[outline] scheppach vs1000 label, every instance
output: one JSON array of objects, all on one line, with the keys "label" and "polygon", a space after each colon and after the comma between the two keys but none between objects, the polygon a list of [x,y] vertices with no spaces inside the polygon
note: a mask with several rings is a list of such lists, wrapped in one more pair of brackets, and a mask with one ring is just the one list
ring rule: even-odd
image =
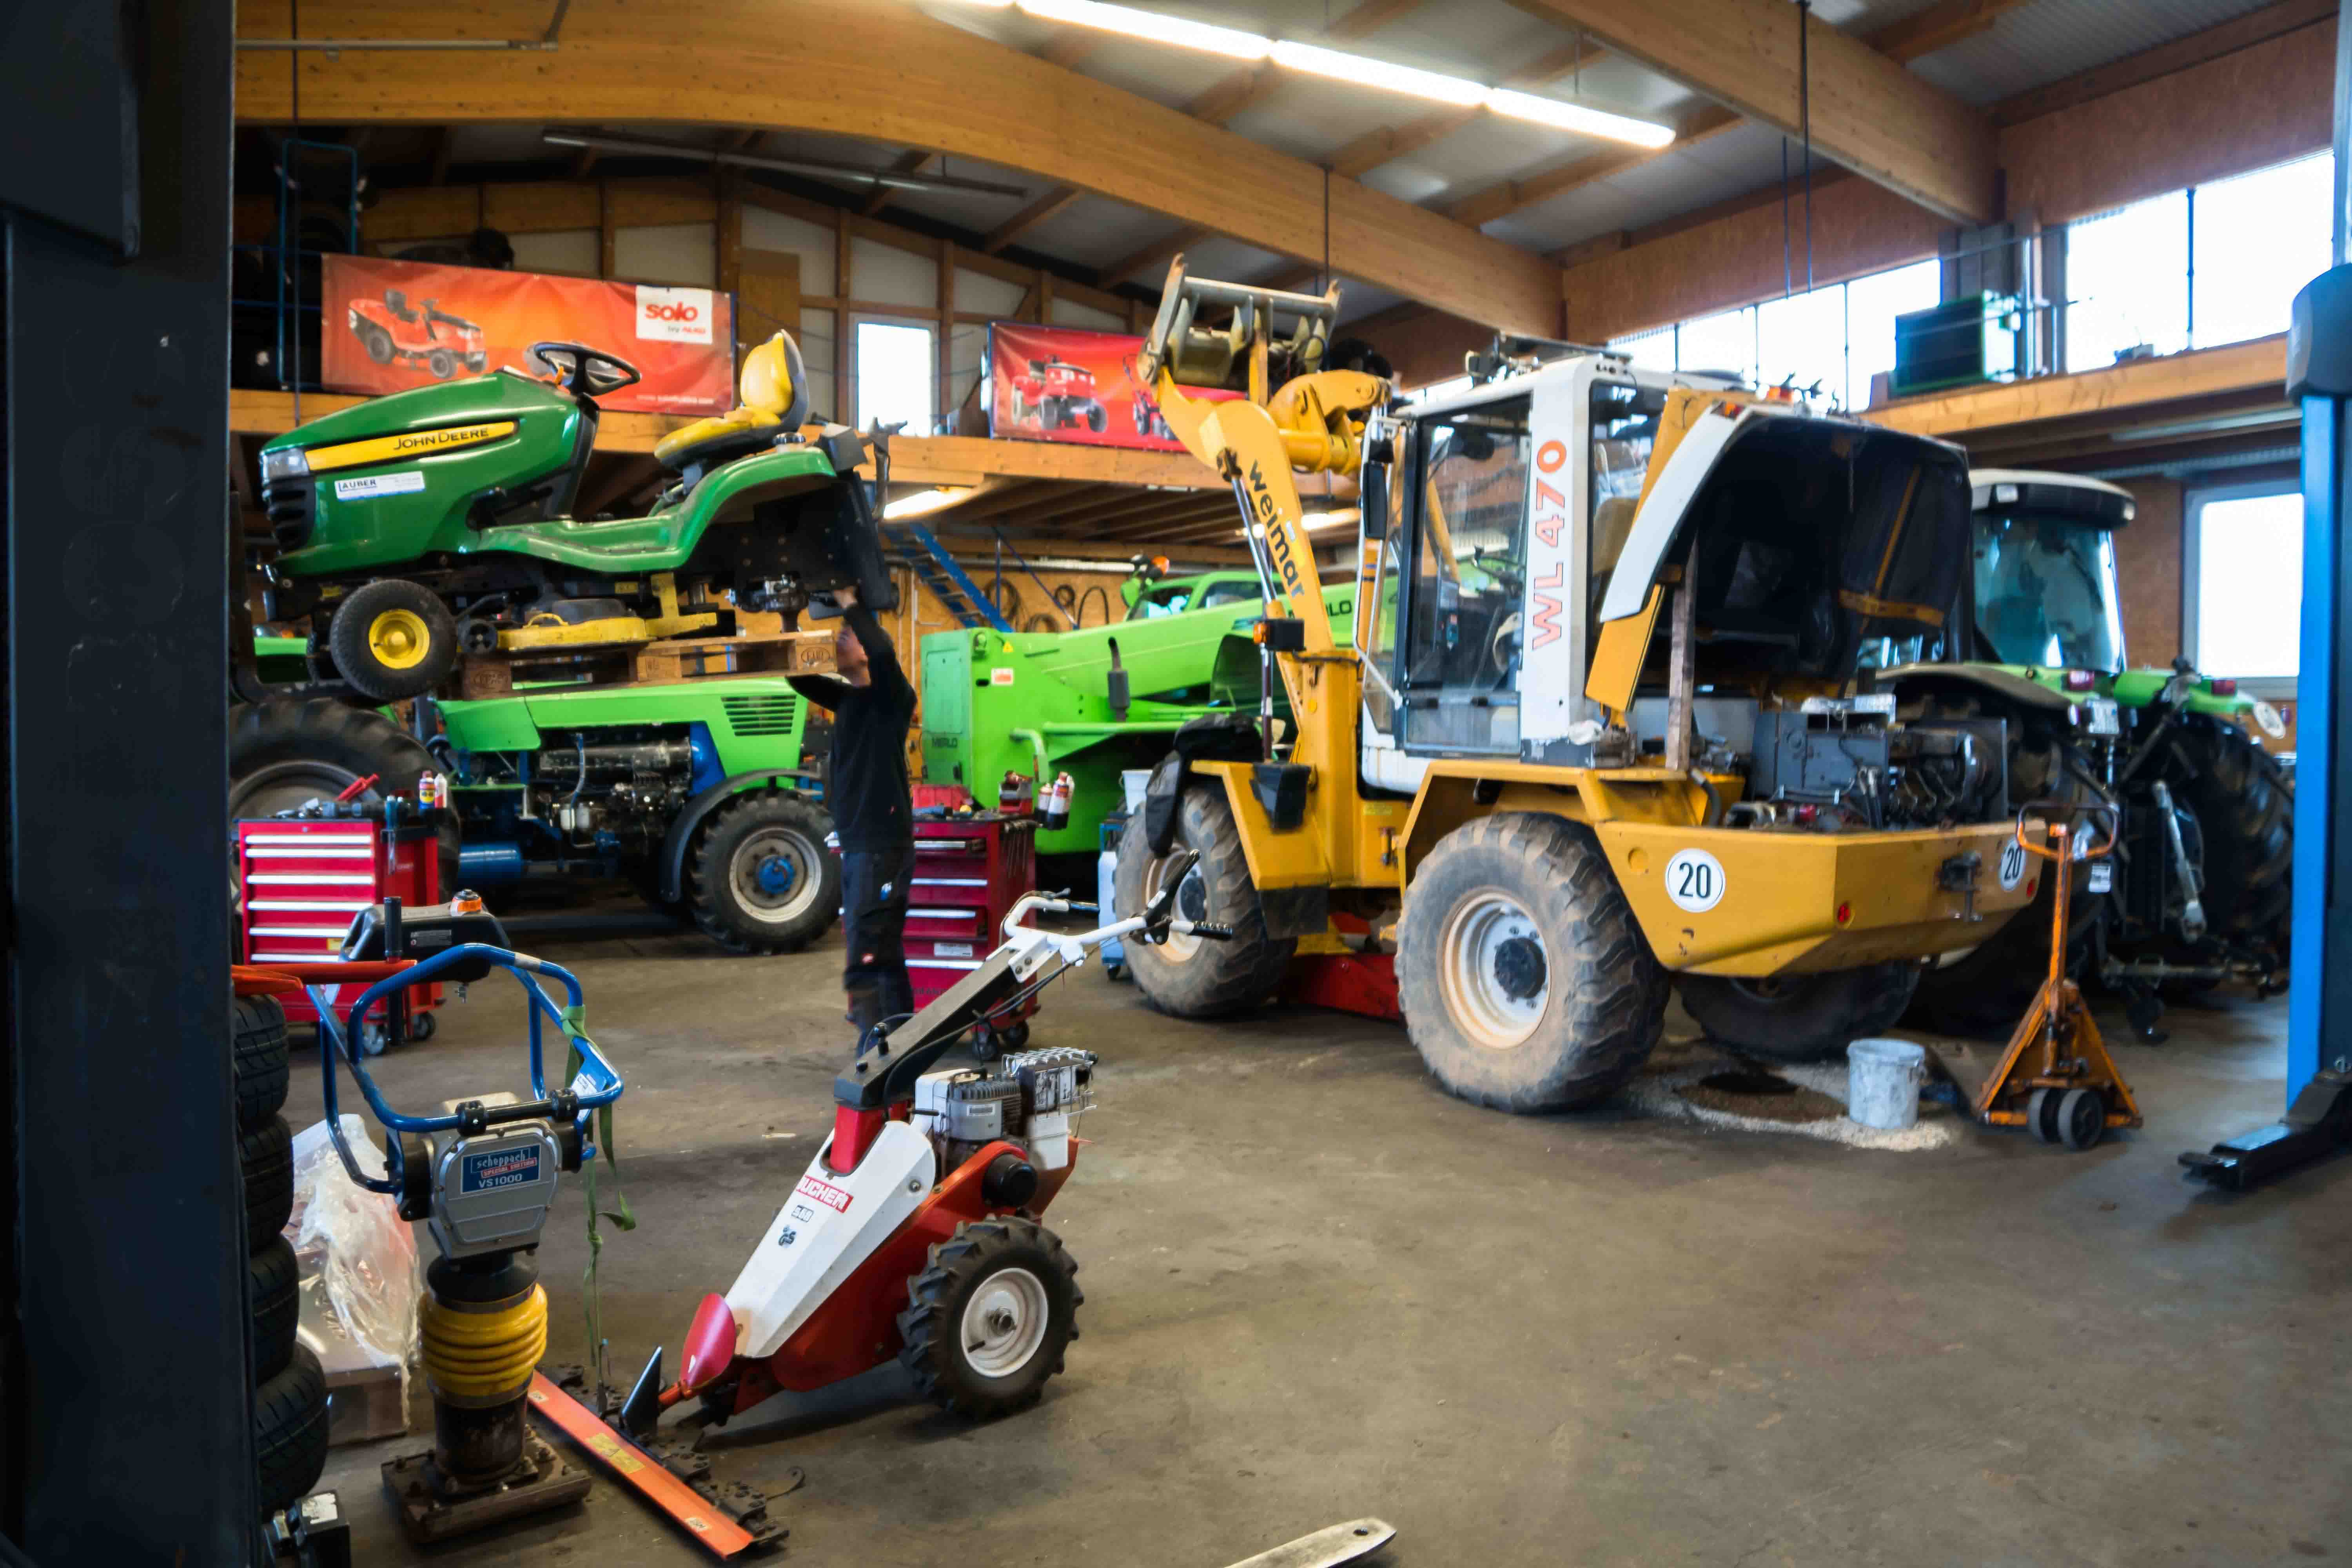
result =
[{"label": "scheppach vs1000 label", "polygon": [[530,1184],[541,1180],[542,1148],[535,1143],[512,1148],[489,1150],[467,1153],[462,1157],[459,1187],[463,1194]]}]

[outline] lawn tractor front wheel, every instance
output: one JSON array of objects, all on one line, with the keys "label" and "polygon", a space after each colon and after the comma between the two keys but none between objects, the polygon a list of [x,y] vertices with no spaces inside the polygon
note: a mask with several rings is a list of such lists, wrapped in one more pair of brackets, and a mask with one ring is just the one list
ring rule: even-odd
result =
[{"label": "lawn tractor front wheel", "polygon": [[765,954],[798,951],[831,926],[842,900],[840,860],[824,847],[831,825],[824,810],[813,803],[781,792],[755,791],[739,795],[718,810],[702,834],[690,865],[689,900],[698,926],[731,953]]},{"label": "lawn tractor front wheel", "polygon": [[1492,1109],[1525,1114],[1595,1103],[1619,1088],[1651,1053],[1661,1035],[1666,988],[1663,974],[1593,835],[1583,826],[1540,813],[1501,813],[1474,820],[1443,837],[1412,875],[1398,930],[1395,971],[1408,1032],[1431,1074],[1449,1093]]},{"label": "lawn tractor front wheel", "polygon": [[370,323],[363,323],[359,330],[363,349],[370,360],[379,365],[390,364],[394,357],[394,344],[388,333],[382,328]]},{"label": "lawn tractor front wheel", "polygon": [[[1260,1002],[1276,986],[1297,950],[1296,937],[1275,938],[1266,928],[1262,900],[1251,879],[1236,821],[1221,786],[1186,789],[1178,806],[1176,846],[1195,850],[1199,858],[1179,887],[1175,909],[1188,920],[1216,922],[1232,928],[1233,938],[1220,942],[1173,931],[1158,945],[1132,937],[1123,943],[1128,963],[1142,995],[1160,1010],[1182,1017],[1208,1017],[1229,1014]],[[1174,859],[1152,855],[1144,816],[1133,817],[1120,840],[1114,874],[1114,906],[1123,914],[1140,912],[1160,892],[1162,879]]]},{"label": "lawn tractor front wheel", "polygon": [[1712,1041],[1738,1052],[1789,1063],[1814,1062],[1835,1057],[1853,1039],[1879,1035],[1896,1022],[1911,1001],[1922,971],[1916,963],[1900,962],[1809,974],[1761,979],[1683,974],[1675,982],[1683,1005]]},{"label": "lawn tractor front wheel", "polygon": [[427,355],[427,369],[436,379],[446,380],[454,375],[457,366],[456,357],[446,349],[435,349]]},{"label": "lawn tractor front wheel", "polygon": [[457,664],[459,644],[453,616],[436,596],[420,584],[399,579],[384,579],[364,584],[352,594],[335,612],[330,632],[331,650],[339,674],[362,695],[377,701],[394,701],[424,694],[445,679]]}]

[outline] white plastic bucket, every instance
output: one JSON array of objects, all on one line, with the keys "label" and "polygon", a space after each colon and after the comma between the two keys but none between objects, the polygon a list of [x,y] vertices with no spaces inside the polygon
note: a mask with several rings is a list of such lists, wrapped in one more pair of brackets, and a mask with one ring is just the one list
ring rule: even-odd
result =
[{"label": "white plastic bucket", "polygon": [[1147,790],[1152,769],[1131,769],[1121,771],[1120,777],[1126,809],[1131,813],[1140,812],[1144,807]]},{"label": "white plastic bucket", "polygon": [[1915,1126],[1917,1121],[1919,1090],[1927,1074],[1927,1051],[1919,1044],[1894,1038],[1871,1037],[1854,1040],[1848,1045],[1849,1078],[1848,1117],[1864,1127],[1896,1131]]}]

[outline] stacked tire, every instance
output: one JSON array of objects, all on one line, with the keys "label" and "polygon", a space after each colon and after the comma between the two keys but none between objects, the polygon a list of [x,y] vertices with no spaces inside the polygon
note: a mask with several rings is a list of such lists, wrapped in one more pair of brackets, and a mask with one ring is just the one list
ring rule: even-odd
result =
[{"label": "stacked tire", "polygon": [[279,1112],[287,1095],[289,1074],[289,1043],[283,1009],[271,996],[237,997],[233,1022],[233,1059],[248,1258],[247,1299],[251,1363],[257,1384],[254,1403],[257,1501],[266,1514],[284,1509],[313,1489],[323,1469],[328,1447],[328,1400],[323,1370],[314,1352],[298,1343],[299,1279],[294,1248],[281,1233],[291,1214],[294,1183],[291,1129]]}]

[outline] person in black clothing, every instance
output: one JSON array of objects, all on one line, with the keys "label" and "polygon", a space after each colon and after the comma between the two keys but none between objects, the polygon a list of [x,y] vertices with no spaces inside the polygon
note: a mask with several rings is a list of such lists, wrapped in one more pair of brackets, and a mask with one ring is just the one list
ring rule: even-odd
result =
[{"label": "person in black clothing", "polygon": [[886,634],[850,586],[836,595],[845,612],[835,643],[838,677],[793,675],[788,681],[803,698],[835,715],[825,796],[842,850],[847,1016],[862,1036],[873,1024],[914,1011],[903,940],[913,868],[912,803],[906,764],[906,742],[917,700]]}]

